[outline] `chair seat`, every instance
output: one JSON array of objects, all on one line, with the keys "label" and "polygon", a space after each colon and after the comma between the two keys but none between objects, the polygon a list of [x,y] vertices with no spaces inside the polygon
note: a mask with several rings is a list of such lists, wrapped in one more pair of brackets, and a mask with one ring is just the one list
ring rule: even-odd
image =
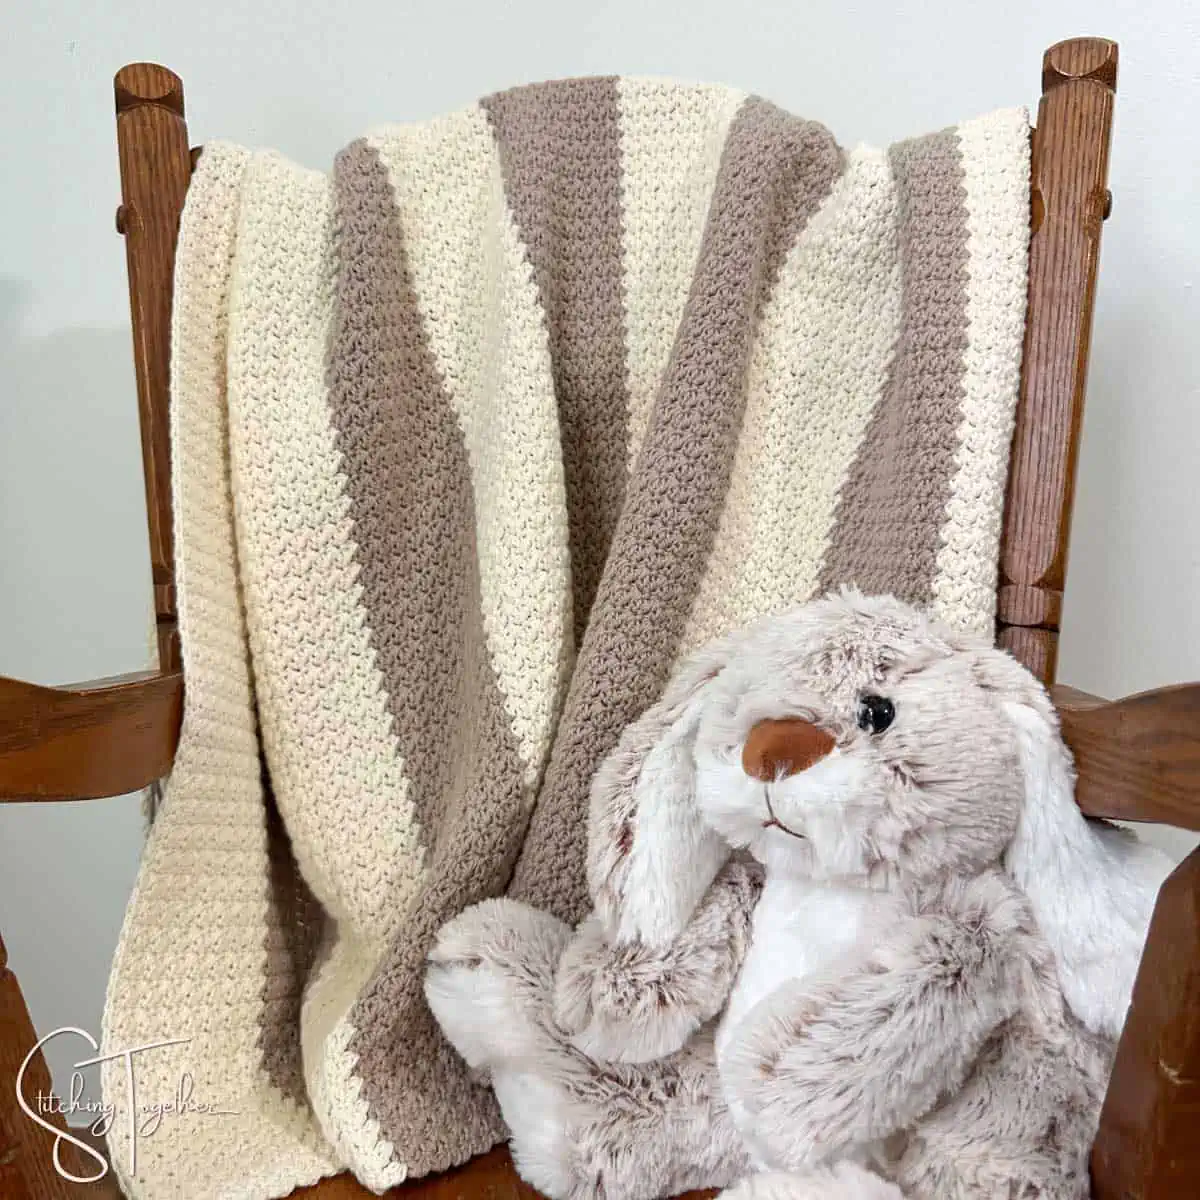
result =
[{"label": "chair seat", "polygon": [[[411,1181],[386,1193],[391,1200],[489,1200],[542,1200],[541,1194],[519,1178],[507,1147],[500,1146],[448,1172]],[[318,1184],[292,1193],[291,1200],[375,1200],[374,1196],[348,1175],[340,1175],[322,1181]],[[679,1200],[707,1200],[717,1194],[712,1191],[695,1191]]]}]

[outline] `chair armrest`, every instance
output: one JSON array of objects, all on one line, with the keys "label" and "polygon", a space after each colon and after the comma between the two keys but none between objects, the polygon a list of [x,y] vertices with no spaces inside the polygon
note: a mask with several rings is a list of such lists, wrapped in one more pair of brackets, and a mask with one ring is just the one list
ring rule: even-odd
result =
[{"label": "chair armrest", "polygon": [[[0,801],[86,799],[139,790],[170,772],[182,714],[183,678],[178,672],[134,674],[65,687],[44,687],[0,676]],[[1135,821],[1155,821],[1200,831],[1200,683],[1154,690],[1111,703],[1061,685],[1053,690],[1065,737],[1075,756],[1078,773],[1077,800],[1086,814]]]},{"label": "chair armrest", "polygon": [[116,795],[139,790],[168,774],[176,750],[182,714],[183,675],[177,672],[133,674],[64,687],[45,687],[0,676],[0,801],[77,800]]},{"label": "chair armrest", "polygon": [[1193,683],[1149,691],[1109,703],[1069,688],[1053,688],[1053,697],[1060,714],[1064,738],[1074,754],[1078,775],[1076,799],[1081,809],[1090,816],[1159,823],[1200,831],[1200,684]]}]

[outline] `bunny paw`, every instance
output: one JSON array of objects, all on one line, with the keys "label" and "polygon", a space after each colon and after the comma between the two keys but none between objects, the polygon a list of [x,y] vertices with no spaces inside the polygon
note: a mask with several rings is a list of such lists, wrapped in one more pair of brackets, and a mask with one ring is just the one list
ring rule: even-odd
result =
[{"label": "bunny paw", "polygon": [[578,1050],[597,1060],[645,1063],[678,1051],[693,1033],[714,1016],[725,1003],[748,944],[753,911],[761,889],[761,875],[756,865],[732,862],[717,876],[685,930],[669,946],[657,947],[637,941],[621,943],[609,938],[600,919],[593,915],[578,928],[559,965],[554,1000],[556,1020]]},{"label": "bunny paw", "polygon": [[471,1068],[481,1071],[531,1058],[546,1044],[545,1020],[549,1014],[555,967],[570,934],[569,927],[552,917],[513,901],[492,899],[469,908],[442,928],[429,955],[424,988],[428,1003],[443,1032]]}]

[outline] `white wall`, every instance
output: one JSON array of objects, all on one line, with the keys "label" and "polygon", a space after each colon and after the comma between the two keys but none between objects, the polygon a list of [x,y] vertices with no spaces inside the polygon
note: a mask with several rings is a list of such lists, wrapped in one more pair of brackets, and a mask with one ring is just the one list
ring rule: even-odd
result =
[{"label": "white wall", "polygon": [[[518,81],[585,73],[652,73],[736,83],[831,126],[842,141],[884,143],[1010,103],[1036,103],[1042,48],[1063,37],[1092,33],[1119,39],[1123,53],[1112,175],[1115,210],[1106,230],[1060,670],[1063,681],[1110,696],[1200,675],[1200,530],[1194,498],[1200,426],[1200,170],[1199,11],[1187,0],[1015,0],[1007,5],[891,4],[863,0],[686,2],[525,0],[320,2],[44,0],[7,11],[0,60],[5,166],[0,215],[0,673],[53,683],[136,669],[147,661],[148,568],[122,242],[112,228],[118,194],[110,76],[124,62],[147,58],[169,65],[185,78],[193,142],[220,136],[274,147],[313,166],[326,166],[337,147],[381,119],[420,119]],[[91,805],[0,808],[0,925],[39,1026],[98,1026],[105,974],[141,845],[138,804],[129,797]]]}]

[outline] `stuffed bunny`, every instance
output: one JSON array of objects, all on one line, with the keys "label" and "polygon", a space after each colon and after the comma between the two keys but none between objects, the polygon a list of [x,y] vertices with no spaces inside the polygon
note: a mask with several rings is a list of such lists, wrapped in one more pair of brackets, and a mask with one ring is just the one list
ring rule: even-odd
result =
[{"label": "stuffed bunny", "polygon": [[470,1065],[491,1081],[509,1127],[517,1169],[549,1197],[655,1198],[697,1187],[727,1187],[730,1200],[1027,1198],[1074,1200],[1088,1196],[1087,1156],[1165,859],[1116,827],[1085,821],[1072,802],[1072,770],[1048,696],[1008,654],[944,628],[899,601],[846,591],[762,621],[703,650],[680,671],[659,702],[627,730],[594,779],[589,822],[589,883],[596,910],[578,930],[511,900],[484,901],[445,926],[430,956],[425,993],[442,1029]]}]

